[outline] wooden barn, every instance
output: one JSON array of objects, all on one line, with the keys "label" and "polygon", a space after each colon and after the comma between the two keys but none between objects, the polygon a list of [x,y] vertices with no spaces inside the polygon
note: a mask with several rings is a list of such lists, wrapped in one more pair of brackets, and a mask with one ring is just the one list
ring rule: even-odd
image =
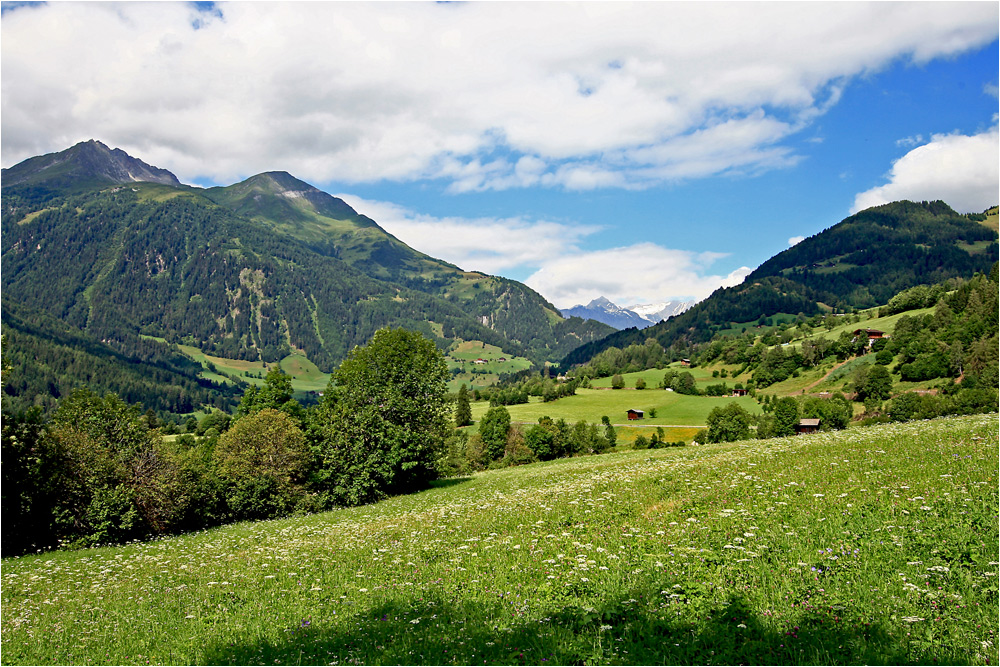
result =
[{"label": "wooden barn", "polygon": [[640,410],[631,409],[627,411],[627,416],[628,420],[642,420],[644,417],[644,411]]},{"label": "wooden barn", "polygon": [[805,418],[800,420],[796,427],[796,434],[811,433],[819,431],[820,423],[821,420],[817,418]]}]

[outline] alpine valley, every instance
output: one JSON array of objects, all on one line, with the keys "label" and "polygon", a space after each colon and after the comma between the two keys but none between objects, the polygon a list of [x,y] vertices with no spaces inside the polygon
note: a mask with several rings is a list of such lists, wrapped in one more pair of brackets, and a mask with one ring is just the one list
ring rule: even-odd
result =
[{"label": "alpine valley", "polygon": [[225,373],[219,366],[222,359],[261,365],[290,359],[319,373],[332,371],[354,346],[366,343],[380,327],[402,327],[422,333],[444,350],[466,347],[497,352],[514,370],[560,358],[581,344],[601,338],[614,330],[596,321],[564,317],[540,295],[519,282],[462,269],[408,247],[342,201],[284,172],[263,173],[231,186],[206,189],[182,185],[174,175],[94,140],[57,153],[32,158],[2,171],[2,263],[4,358],[13,373],[5,373],[4,392],[20,405],[49,404],[83,383],[98,391],[112,391],[160,412],[186,413],[205,403],[230,408],[241,392],[232,390],[253,372]]},{"label": "alpine valley", "polygon": [[323,391],[327,376],[355,346],[366,344],[380,327],[406,328],[423,334],[445,352],[454,383],[486,386],[508,375],[560,361],[562,371],[587,362],[603,351],[657,340],[671,359],[682,359],[716,335],[829,312],[841,313],[883,304],[904,289],[990,271],[998,255],[996,210],[962,216],[942,202],[898,202],[862,211],[780,253],[757,268],[741,285],[718,290],[702,302],[622,309],[604,298],[562,313],[535,291],[516,281],[466,270],[412,249],[342,201],[284,172],[267,172],[230,186],[204,189],[181,184],[173,174],[91,140],[61,152],[28,159],[2,172],[2,291],[5,395],[15,409],[34,404],[48,407],[80,385],[118,395],[162,415],[189,413],[204,406],[233,410],[247,383],[262,384],[267,365],[296,370],[297,390]]}]

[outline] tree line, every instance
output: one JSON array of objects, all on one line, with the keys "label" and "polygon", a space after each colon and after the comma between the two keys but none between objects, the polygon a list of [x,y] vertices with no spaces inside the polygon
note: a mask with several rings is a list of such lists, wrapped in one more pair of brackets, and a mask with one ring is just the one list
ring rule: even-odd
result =
[{"label": "tree line", "polygon": [[111,393],[100,395],[82,387],[63,399],[48,417],[37,407],[16,411],[5,408],[2,427],[3,493],[2,547],[4,556],[60,546],[92,546],[203,528],[233,521],[262,519],[371,502],[390,495],[424,488],[443,471],[452,408],[446,391],[447,365],[435,344],[414,331],[382,329],[366,345],[355,348],[335,372],[320,404],[305,408],[292,398],[291,379],[277,367],[269,373],[262,388],[250,387],[243,396],[235,418],[230,421],[217,412],[204,417],[203,437],[163,438],[155,416]]}]

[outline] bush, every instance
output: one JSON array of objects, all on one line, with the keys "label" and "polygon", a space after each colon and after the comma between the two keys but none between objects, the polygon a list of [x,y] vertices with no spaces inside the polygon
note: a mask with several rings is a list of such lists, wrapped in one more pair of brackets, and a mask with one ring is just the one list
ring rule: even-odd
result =
[{"label": "bush", "polygon": [[275,518],[289,513],[300,503],[305,494],[304,481],[311,458],[304,434],[287,414],[272,408],[265,408],[238,420],[229,431],[220,436],[214,452],[214,459],[219,475],[226,487],[229,506],[235,520]]}]

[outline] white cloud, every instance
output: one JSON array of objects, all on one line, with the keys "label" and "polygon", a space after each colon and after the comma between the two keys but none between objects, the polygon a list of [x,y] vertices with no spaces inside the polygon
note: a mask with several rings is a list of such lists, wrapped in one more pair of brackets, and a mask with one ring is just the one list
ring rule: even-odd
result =
[{"label": "white cloud", "polygon": [[788,244],[790,247],[796,245],[806,238],[803,236],[796,236],[788,238]]},{"label": "white cloud", "polygon": [[722,254],[714,253],[701,253],[670,249],[651,243],[641,243],[636,245],[589,252],[569,253],[547,261],[524,282],[543,295],[558,307],[565,308],[587,303],[599,296],[604,296],[616,303],[654,302],[673,299],[703,299],[718,288],[739,284],[752,269],[741,267],[725,276],[709,274],[708,267]]},{"label": "white cloud", "polygon": [[788,167],[801,159],[786,142],[836,102],[848,81],[904,58],[918,63],[981,46],[997,38],[997,3],[435,3],[249,2],[221,3],[207,13],[188,3],[54,3],[7,8],[0,24],[3,165],[94,137],[168,169],[187,181],[203,178],[224,184],[267,169],[285,169],[311,182],[446,179],[453,191],[545,186],[578,190],[611,187],[641,187],[664,181]]},{"label": "white cloud", "polygon": [[338,194],[338,196],[359,212],[372,218],[384,229],[400,240],[423,253],[452,263],[466,270],[474,270],[493,275],[509,274],[513,269],[532,271],[553,256],[577,250],[577,242],[601,229],[596,226],[580,225],[512,218],[482,218],[436,217],[418,213],[393,203],[367,200],[352,195]]},{"label": "white cloud", "polygon": [[729,255],[713,251],[697,252],[670,249],[651,243],[594,251],[582,250],[579,243],[602,228],[568,223],[507,218],[437,217],[419,213],[393,203],[368,200],[349,194],[337,194],[358,212],[375,219],[381,227],[405,243],[431,256],[445,260],[467,270],[474,270],[493,275],[508,275],[515,270],[531,274],[524,282],[561,308],[568,308],[603,295],[618,303],[655,302],[672,299],[703,299],[717,288],[739,284],[752,269],[741,267],[726,275],[710,274],[709,267]]},{"label": "white cloud", "polygon": [[930,200],[943,200],[959,212],[980,212],[1000,202],[1000,137],[997,126],[988,131],[970,136],[956,134],[932,136],[931,142],[913,149],[894,163],[888,175],[888,183],[857,194],[851,213],[874,206],[903,199],[919,201]]}]

